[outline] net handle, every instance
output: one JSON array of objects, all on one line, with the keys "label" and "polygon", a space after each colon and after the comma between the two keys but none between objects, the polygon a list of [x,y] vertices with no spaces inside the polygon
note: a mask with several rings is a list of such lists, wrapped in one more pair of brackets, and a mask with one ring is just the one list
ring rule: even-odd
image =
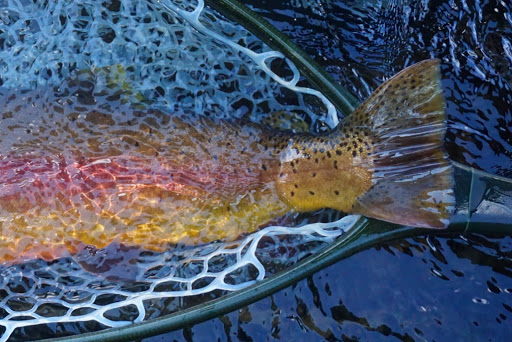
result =
[{"label": "net handle", "polygon": [[495,233],[511,234],[512,226],[512,207],[510,207],[510,198],[512,198],[512,179],[501,176],[491,174],[457,162],[451,162],[454,169],[456,205],[455,213],[450,222],[452,226],[464,226],[464,233],[471,232],[486,234],[487,230],[491,230]]}]

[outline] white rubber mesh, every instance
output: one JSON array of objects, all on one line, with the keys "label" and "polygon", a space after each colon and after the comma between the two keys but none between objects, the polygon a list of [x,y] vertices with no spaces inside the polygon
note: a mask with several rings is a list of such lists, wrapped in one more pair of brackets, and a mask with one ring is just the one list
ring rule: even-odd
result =
[{"label": "white rubber mesh", "polygon": [[[175,299],[222,290],[234,291],[246,287],[280,269],[287,267],[332,241],[355,223],[358,217],[348,216],[334,222],[309,224],[299,228],[279,227],[269,227],[249,236],[242,241],[228,244],[213,244],[206,247],[141,256],[137,265],[138,273],[134,281],[108,280],[87,272],[68,259],[61,259],[49,265],[39,260],[4,269],[0,276],[1,286],[0,294],[1,316],[0,325],[6,328],[1,340],[5,340],[14,332],[14,338],[22,339],[34,336],[34,330],[18,329],[38,325],[38,331],[44,330],[49,335],[55,331],[63,330],[83,332],[95,329],[69,324],[94,321],[105,327],[117,327],[155,317],[154,313],[161,315],[175,310],[178,303],[164,304],[163,299]],[[49,325],[46,329],[41,325]]]},{"label": "white rubber mesh", "polygon": [[[140,101],[169,110],[179,107],[208,115],[235,117],[247,115],[255,121],[284,110],[310,117],[313,121],[320,118],[332,126],[337,123],[337,116],[333,106],[317,91],[299,86],[300,76],[297,68],[278,52],[272,51],[240,26],[227,21],[217,14],[203,7],[202,1],[167,1],[153,2],[132,0],[101,2],[90,0],[72,1],[0,0],[0,79],[4,88],[58,87],[76,71],[86,69],[101,74],[105,66],[122,65],[122,74],[117,75],[120,84],[113,86],[99,76],[94,90],[98,96],[111,95],[121,88],[121,98],[134,104]],[[316,216],[317,222],[326,221],[333,223],[310,223],[306,220],[294,227],[272,226],[259,231],[238,242],[226,244],[218,243],[192,248],[174,248],[164,253],[140,252],[136,265],[130,265],[130,280],[114,279],[88,272],[69,258],[48,262],[36,260],[13,266],[0,266],[0,326],[5,329],[0,340],[22,340],[81,333],[104,328],[120,326],[157,317],[247,286],[295,263],[333,240],[356,223],[357,217],[348,215],[340,220]],[[277,59],[281,59],[281,78],[271,66]]]}]

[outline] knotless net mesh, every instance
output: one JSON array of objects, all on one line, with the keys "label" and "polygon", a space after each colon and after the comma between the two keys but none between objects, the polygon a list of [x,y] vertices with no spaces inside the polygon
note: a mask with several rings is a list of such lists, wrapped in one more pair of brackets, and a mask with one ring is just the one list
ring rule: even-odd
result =
[{"label": "knotless net mesh", "polygon": [[[156,2],[129,0],[121,2],[74,1],[2,0],[0,4],[0,71],[2,87],[6,89],[32,89],[51,86],[61,96],[77,96],[85,103],[108,104],[112,107],[129,105],[138,108],[154,107],[169,112],[178,109],[215,117],[236,118],[245,117],[257,122],[272,122],[273,116],[294,113],[288,117],[284,116],[278,126],[300,130],[319,119],[335,126],[338,118],[333,106],[317,91],[304,87],[298,70],[278,52],[272,51],[253,35],[204,6],[202,1],[167,1]],[[296,216],[284,226],[267,227],[236,242],[225,243],[217,242],[198,247],[177,246],[162,253],[126,249],[123,253],[136,262],[112,266],[112,255],[118,255],[119,250],[99,250],[90,264],[78,264],[70,257],[52,261],[34,260],[0,268],[0,325],[3,329],[1,340],[27,340],[81,333],[138,322],[161,316],[248,286],[314,253],[355,224],[357,216],[338,218],[336,213],[325,211],[310,217]],[[107,263],[118,271],[102,274],[102,266]]]}]

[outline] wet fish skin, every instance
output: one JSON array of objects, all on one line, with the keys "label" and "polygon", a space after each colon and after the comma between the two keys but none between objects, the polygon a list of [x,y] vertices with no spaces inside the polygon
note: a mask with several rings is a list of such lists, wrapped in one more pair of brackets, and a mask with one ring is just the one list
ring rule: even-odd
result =
[{"label": "wet fish skin", "polygon": [[405,69],[383,84],[331,133],[320,137],[313,137],[302,134],[295,138],[285,154],[278,187],[282,196],[297,210],[310,211],[326,207],[340,210],[347,213],[355,213],[399,224],[431,228],[445,228],[454,210],[453,179],[453,169],[443,148],[443,143],[446,127],[445,101],[440,82],[439,60],[433,59],[418,63]]},{"label": "wet fish skin", "polygon": [[114,242],[160,252],[173,243],[200,244],[218,240],[233,240],[291,211],[305,212],[327,207],[350,213],[357,213],[397,223],[436,228],[445,227],[453,207],[451,168],[442,147],[445,126],[444,101],[439,83],[438,61],[432,59],[408,68],[384,84],[334,131],[323,136],[270,130],[257,125],[175,113],[169,114],[156,110],[133,110],[127,107],[116,110],[92,104],[86,105],[73,98],[63,99],[46,90],[26,93],[6,91],[2,96],[5,104],[0,120],[0,261],[17,262],[31,258],[51,259],[76,253],[88,247],[102,248]]}]

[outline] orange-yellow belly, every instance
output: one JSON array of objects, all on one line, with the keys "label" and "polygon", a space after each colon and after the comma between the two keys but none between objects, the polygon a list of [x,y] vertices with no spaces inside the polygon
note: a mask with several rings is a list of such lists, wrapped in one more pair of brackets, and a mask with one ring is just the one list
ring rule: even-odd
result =
[{"label": "orange-yellow belly", "polygon": [[220,239],[231,240],[251,231],[272,218],[284,214],[288,208],[279,199],[271,182],[266,182],[256,173],[240,170],[234,173],[218,165],[193,165],[169,166],[162,160],[137,159],[121,156],[106,158],[81,158],[77,161],[63,156],[23,158],[8,156],[0,159],[0,218],[1,222],[0,249],[0,259],[6,260],[20,258],[20,253],[26,257],[52,258],[66,250],[74,252],[89,244],[100,249],[115,240],[126,245],[136,245],[146,249],[161,250],[169,243],[198,244]]}]

